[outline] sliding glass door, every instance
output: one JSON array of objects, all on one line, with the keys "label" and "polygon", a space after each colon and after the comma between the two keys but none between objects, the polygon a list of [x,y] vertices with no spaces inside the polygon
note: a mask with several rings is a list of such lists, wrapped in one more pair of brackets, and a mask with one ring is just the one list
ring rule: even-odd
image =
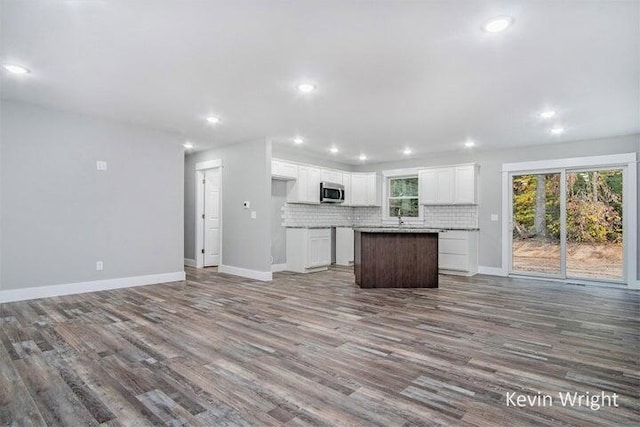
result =
[{"label": "sliding glass door", "polygon": [[560,189],[561,173],[553,173],[513,175],[512,183],[512,272],[557,277],[562,275],[562,267],[560,225]]},{"label": "sliding glass door", "polygon": [[594,169],[564,169],[539,173],[511,173],[511,254],[510,273],[545,277],[611,281],[624,281],[623,218],[623,170],[614,168]]},{"label": "sliding glass door", "polygon": [[577,278],[622,281],[624,277],[623,260],[623,177],[621,169],[602,169],[598,170],[566,171],[566,277]]}]

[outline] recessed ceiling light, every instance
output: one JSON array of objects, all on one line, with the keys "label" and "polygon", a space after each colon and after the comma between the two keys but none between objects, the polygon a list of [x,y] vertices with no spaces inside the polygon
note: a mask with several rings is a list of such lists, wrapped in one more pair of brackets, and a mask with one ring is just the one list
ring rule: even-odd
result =
[{"label": "recessed ceiling light", "polygon": [[362,153],[359,157],[360,162],[361,161],[363,161],[367,160],[367,156],[363,154]]},{"label": "recessed ceiling light", "polygon": [[183,145],[183,147],[187,149],[191,149],[194,148],[194,144],[190,142],[185,142]]},{"label": "recessed ceiling light", "polygon": [[544,119],[548,119],[553,117],[556,116],[556,111],[550,110],[539,113],[539,116]]},{"label": "recessed ceiling light", "polygon": [[403,150],[403,154],[405,155],[409,155],[412,154],[412,150],[410,148],[406,148]]},{"label": "recessed ceiling light", "polygon": [[514,20],[510,17],[505,16],[502,16],[494,18],[485,24],[484,29],[486,32],[495,33],[501,32],[508,28],[508,27],[512,25],[513,21]]},{"label": "recessed ceiling light", "polygon": [[304,139],[301,137],[295,137],[293,140],[294,143],[296,144],[300,144],[304,143]]},{"label": "recessed ceiling light", "polygon": [[561,127],[558,127],[551,129],[550,132],[555,135],[563,134],[565,131],[565,129]]},{"label": "recessed ceiling light", "polygon": [[219,117],[214,116],[210,116],[206,118],[207,122],[211,124],[217,124],[221,121]]},{"label": "recessed ceiling light", "polygon": [[335,154],[339,152],[339,149],[338,148],[334,146],[335,147],[332,147],[330,148],[330,152],[333,154]]},{"label": "recessed ceiling light", "polygon": [[466,148],[474,147],[476,145],[474,141],[468,141],[464,144]]},{"label": "recessed ceiling light", "polygon": [[311,83],[300,83],[298,86],[298,90],[303,93],[310,93],[316,90],[316,85]]},{"label": "recessed ceiling light", "polygon": [[20,66],[12,64],[3,64],[2,67],[5,70],[13,74],[20,75],[22,75],[30,73],[30,72],[27,68]]}]

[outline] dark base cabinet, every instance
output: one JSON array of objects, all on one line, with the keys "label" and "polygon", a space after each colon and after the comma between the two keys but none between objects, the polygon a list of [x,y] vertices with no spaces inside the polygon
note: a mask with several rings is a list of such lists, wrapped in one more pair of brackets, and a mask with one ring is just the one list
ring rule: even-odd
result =
[{"label": "dark base cabinet", "polygon": [[386,232],[365,232],[356,230],[354,234],[354,249],[355,253],[354,266],[356,282],[361,288],[438,288],[438,233]]}]

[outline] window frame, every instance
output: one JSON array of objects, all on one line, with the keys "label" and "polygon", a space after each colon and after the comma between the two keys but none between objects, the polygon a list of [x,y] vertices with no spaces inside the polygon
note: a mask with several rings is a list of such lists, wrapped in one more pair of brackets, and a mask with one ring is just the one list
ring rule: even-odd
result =
[{"label": "window frame", "polygon": [[[418,201],[418,217],[402,217],[404,224],[412,224],[419,225],[424,223],[424,207],[420,202],[420,183],[419,179],[418,168],[388,170],[382,172],[384,184],[382,190],[382,224],[397,225],[398,221],[397,217],[389,217],[390,185],[391,179],[408,178],[418,178],[418,193],[417,197]],[[393,199],[412,199],[415,197],[393,197]]]}]

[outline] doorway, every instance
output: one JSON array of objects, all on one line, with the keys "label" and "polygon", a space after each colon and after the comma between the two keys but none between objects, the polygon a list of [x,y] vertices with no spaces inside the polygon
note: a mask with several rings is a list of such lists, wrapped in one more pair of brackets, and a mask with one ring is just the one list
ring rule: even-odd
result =
[{"label": "doorway", "polygon": [[196,258],[196,268],[220,266],[222,260],[222,211],[221,207],[222,199],[222,167],[220,161],[210,161],[196,164],[196,244],[195,250]]},{"label": "doorway", "polygon": [[[597,165],[594,158],[566,159],[567,167],[559,167],[542,170],[534,170],[544,162],[529,162],[533,168],[517,170],[522,164],[504,165],[513,169],[506,174],[507,212],[508,225],[505,231],[508,241],[507,256],[508,274],[553,278],[580,283],[584,282],[633,283],[636,273],[636,256],[637,222],[633,220],[636,210],[635,163],[617,163]],[[602,160],[618,156],[603,156]],[[591,160],[581,164],[584,159]]]}]

